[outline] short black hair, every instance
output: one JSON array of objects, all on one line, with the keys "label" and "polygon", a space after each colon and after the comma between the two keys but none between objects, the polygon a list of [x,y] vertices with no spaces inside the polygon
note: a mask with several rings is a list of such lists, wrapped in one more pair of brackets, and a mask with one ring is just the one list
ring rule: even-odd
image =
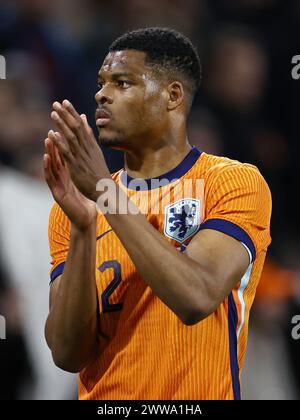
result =
[{"label": "short black hair", "polygon": [[127,32],[113,42],[109,48],[109,52],[131,49],[147,53],[145,62],[148,66],[165,70],[174,77],[181,77],[186,83],[186,88],[193,97],[200,86],[202,77],[201,65],[199,56],[195,47],[192,43],[186,36],[175,30],[167,28],[157,28],[145,28]]}]

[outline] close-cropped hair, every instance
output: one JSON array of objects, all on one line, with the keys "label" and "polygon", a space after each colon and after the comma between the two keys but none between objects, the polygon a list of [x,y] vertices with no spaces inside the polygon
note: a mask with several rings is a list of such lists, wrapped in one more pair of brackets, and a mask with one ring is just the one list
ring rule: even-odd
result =
[{"label": "close-cropped hair", "polygon": [[186,36],[175,30],[166,28],[146,28],[128,32],[116,39],[109,48],[109,52],[128,50],[135,50],[143,52],[146,54],[145,64],[162,73],[164,72],[170,81],[178,79],[183,82],[184,86],[193,98],[201,83],[201,65],[199,56],[195,47],[192,43]]}]

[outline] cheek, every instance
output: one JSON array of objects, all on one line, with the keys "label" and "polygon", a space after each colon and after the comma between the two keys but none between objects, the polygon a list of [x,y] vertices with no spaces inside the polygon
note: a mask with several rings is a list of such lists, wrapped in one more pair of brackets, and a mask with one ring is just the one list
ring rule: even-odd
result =
[{"label": "cheek", "polygon": [[148,119],[162,119],[164,115],[166,109],[165,104],[165,100],[162,89],[156,83],[152,82],[153,83],[148,83],[147,88],[144,93],[143,98],[143,108],[144,112],[148,115]]},{"label": "cheek", "polygon": [[157,95],[150,97],[152,98],[148,98],[147,102],[145,102],[146,111],[145,111],[148,117],[148,120],[157,124],[160,121],[164,120],[165,113],[165,109],[164,102],[160,94],[155,94]]},{"label": "cheek", "polygon": [[157,117],[162,119],[166,110],[166,106],[164,92],[161,86],[156,83],[152,82],[154,83],[148,84],[151,86],[146,90],[145,95],[145,104],[146,102],[150,113],[156,118],[158,118]]},{"label": "cheek", "polygon": [[144,129],[152,126],[162,119],[165,111],[163,94],[158,89],[157,85],[153,84],[148,85],[147,89],[142,90],[140,89],[134,90],[126,97],[119,98],[119,114],[121,118],[120,123],[121,126],[127,129],[132,129],[135,131],[138,129]]}]

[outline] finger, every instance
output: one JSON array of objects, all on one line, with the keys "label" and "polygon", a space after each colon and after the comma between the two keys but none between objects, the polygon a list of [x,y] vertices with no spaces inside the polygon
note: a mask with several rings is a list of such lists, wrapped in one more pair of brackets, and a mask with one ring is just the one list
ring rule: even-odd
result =
[{"label": "finger", "polygon": [[85,134],[85,141],[84,146],[87,153],[90,154],[91,150],[91,146],[90,148],[91,143],[97,143],[95,139],[93,131],[88,122],[85,114],[81,114],[80,117],[83,123],[83,127]]},{"label": "finger", "polygon": [[66,140],[68,144],[70,149],[75,156],[78,151],[79,147],[79,142],[77,136],[70,128],[66,123],[56,111],[55,111],[51,113],[51,117],[60,133],[61,133]]},{"label": "finger", "polygon": [[[66,163],[64,158],[62,154],[61,154],[56,146],[55,146],[58,153],[59,159],[60,161],[62,166],[65,167],[66,167]],[[59,138],[60,134],[61,133],[55,132],[55,136]]]},{"label": "finger", "polygon": [[51,160],[53,153],[53,151],[51,139],[48,136],[45,141],[45,150],[46,154],[48,154]]},{"label": "finger", "polygon": [[54,144],[57,148],[60,154],[68,163],[72,163],[74,159],[70,146],[68,142],[64,140],[65,138],[61,133],[55,132],[53,137],[51,137]]},{"label": "finger", "polygon": [[70,118],[70,124],[73,121],[73,122],[74,126],[70,126],[70,128],[75,130],[75,131],[78,135],[79,142],[84,149],[88,152],[89,150],[87,143],[88,139],[89,141],[89,137],[92,133],[92,130],[89,125],[86,118],[85,117],[85,121],[83,120],[70,101],[66,100],[65,99],[62,103],[62,109],[61,111],[63,114],[65,109],[73,119]]},{"label": "finger", "polygon": [[47,183],[50,189],[54,186],[56,181],[54,175],[52,171],[51,158],[49,154],[47,152],[44,156],[43,162],[44,164],[44,176]]},{"label": "finger", "polygon": [[80,117],[82,119],[84,126],[84,127],[86,131],[89,136],[93,135],[93,133],[92,129],[89,124],[87,118],[85,114],[81,114]]},{"label": "finger", "polygon": [[57,180],[59,179],[59,168],[57,164],[55,154],[54,147],[55,147],[53,142],[51,138],[48,135],[48,137],[45,141],[46,154],[48,154],[50,158],[49,163],[51,171],[56,181]]},{"label": "finger", "polygon": [[55,147],[53,139],[54,133],[51,129],[48,133],[48,138],[46,142],[47,148],[48,151],[51,158],[51,163],[54,175],[55,173],[56,175],[59,169],[59,165],[56,158],[55,151]]},{"label": "finger", "polygon": [[80,116],[70,101],[66,100],[65,99],[62,103],[63,108],[67,110],[76,120],[79,120],[80,118]]},{"label": "finger", "polygon": [[48,134],[48,136],[52,141],[53,151],[53,155],[57,169],[59,170],[64,165],[62,161],[63,158],[62,157],[56,145],[55,144],[55,135],[54,131],[50,130]]},{"label": "finger", "polygon": [[85,143],[86,143],[84,126],[82,120],[77,112],[73,106],[68,100],[64,100],[62,104],[58,102],[54,102],[53,108],[59,116],[66,124],[69,128],[76,136],[77,140],[80,145],[84,147]]},{"label": "finger", "polygon": [[54,144],[54,148],[56,159],[58,163],[59,168],[63,167],[64,165],[63,158],[58,149]]}]

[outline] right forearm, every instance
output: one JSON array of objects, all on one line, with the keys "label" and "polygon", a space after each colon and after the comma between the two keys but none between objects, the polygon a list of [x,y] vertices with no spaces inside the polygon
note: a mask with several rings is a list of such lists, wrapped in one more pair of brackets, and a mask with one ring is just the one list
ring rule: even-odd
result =
[{"label": "right forearm", "polygon": [[95,235],[95,222],[87,229],[81,231],[74,226],[71,229],[71,235],[70,246],[67,259],[54,303],[49,315],[46,325],[46,337],[54,358],[60,364],[64,364],[64,360],[68,360],[71,366],[80,366],[86,362],[91,356],[95,349],[97,337],[97,295],[95,279],[95,250],[96,246]]}]

